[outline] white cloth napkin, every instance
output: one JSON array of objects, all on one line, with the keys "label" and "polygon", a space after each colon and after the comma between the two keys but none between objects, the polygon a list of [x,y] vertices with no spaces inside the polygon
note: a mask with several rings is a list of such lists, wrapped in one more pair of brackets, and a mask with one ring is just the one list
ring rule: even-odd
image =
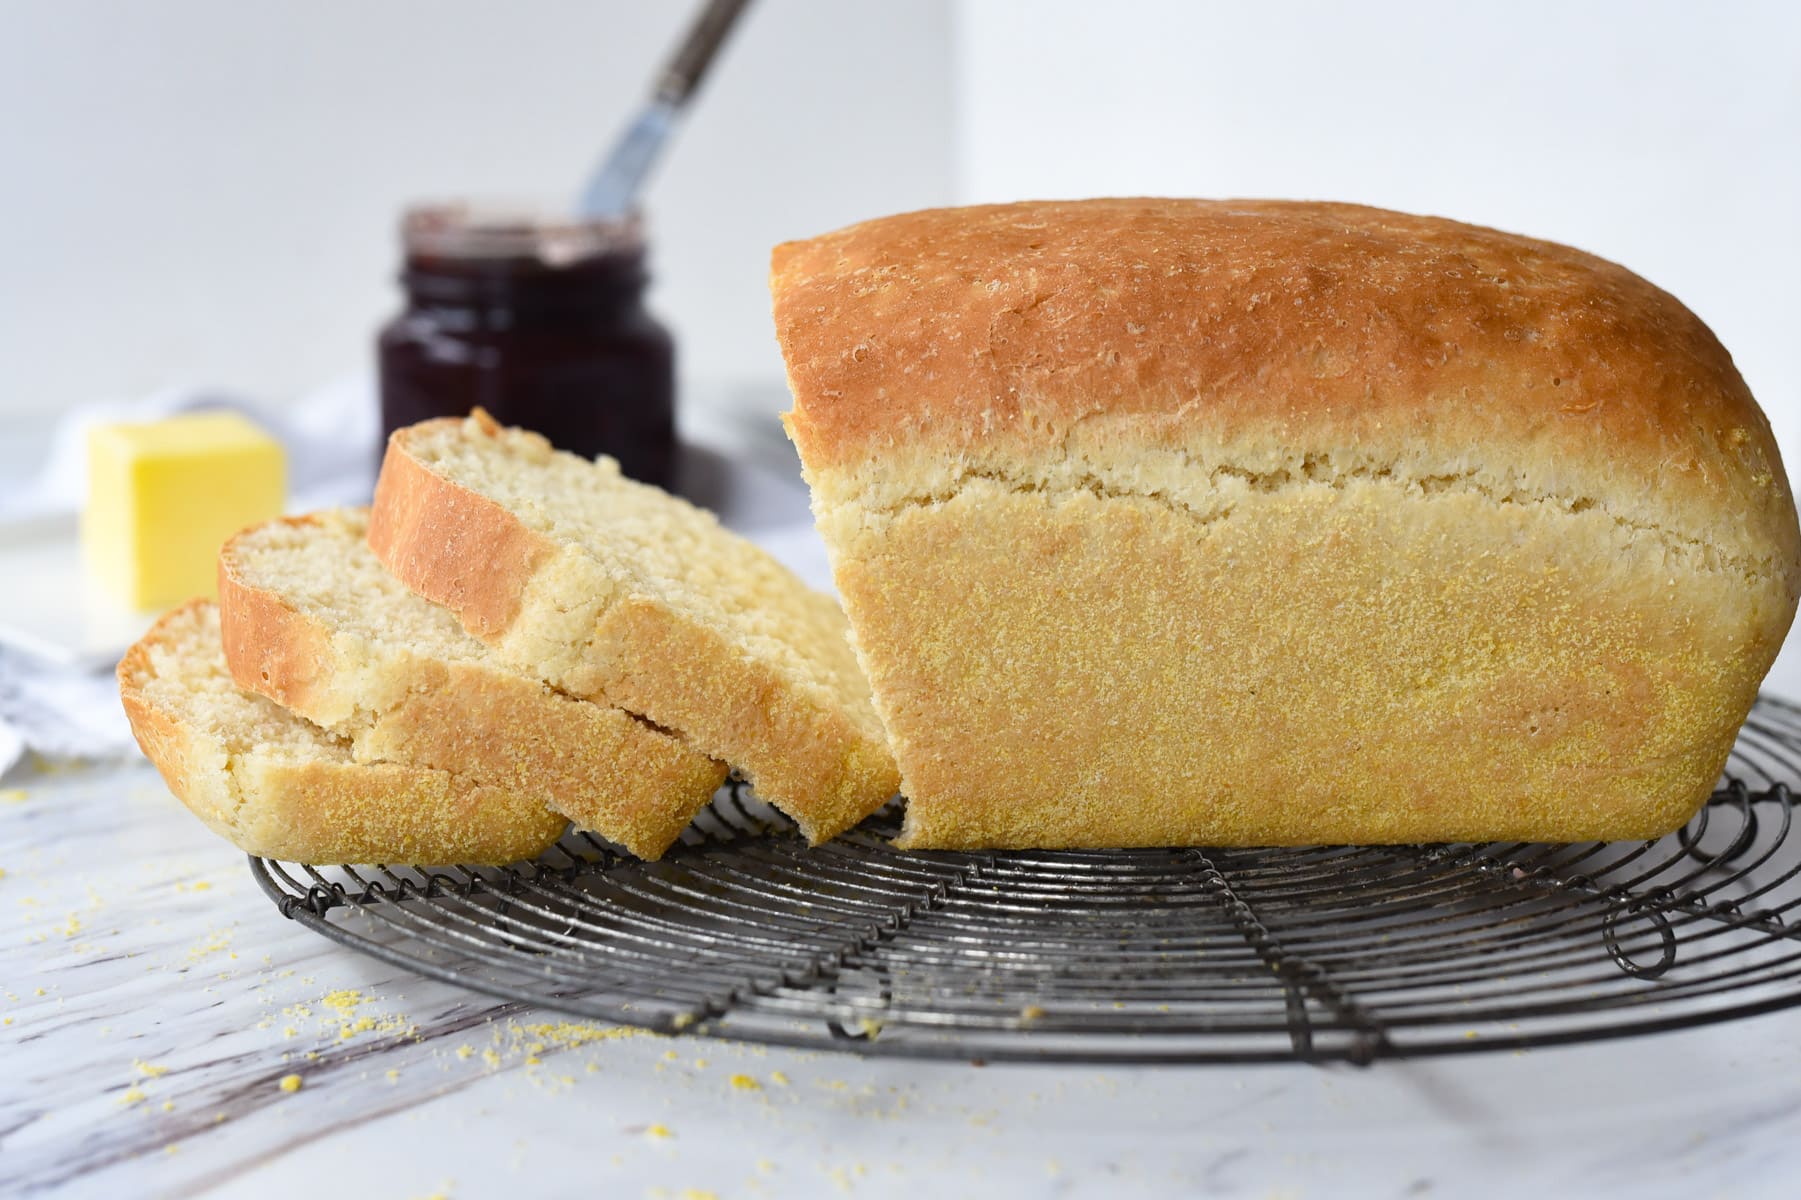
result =
[{"label": "white cloth napkin", "polygon": [[[347,377],[282,406],[260,404],[217,388],[171,388],[133,401],[95,404],[69,411],[53,428],[40,470],[22,479],[0,479],[0,523],[33,522],[77,513],[86,492],[86,437],[89,426],[106,421],[151,420],[184,412],[225,408],[243,412],[283,443],[288,458],[290,509],[299,510],[366,501],[373,487],[379,419],[372,379],[367,374]],[[86,671],[47,664],[14,650],[0,648],[0,777],[33,752],[52,760],[107,760],[136,753],[119,701],[111,671]]]},{"label": "white cloth napkin", "polygon": [[186,412],[225,408],[242,412],[282,442],[288,457],[290,507],[302,510],[367,499],[373,482],[380,417],[371,376],[349,375],[296,400],[279,405],[257,403],[218,388],[171,388],[128,402],[99,403],[70,411],[54,426],[39,473],[20,480],[0,479],[0,522],[31,520],[78,512],[86,492],[86,431],[95,424],[117,421],[147,421]]},{"label": "white cloth napkin", "polygon": [[[85,439],[87,426],[99,421],[142,420],[206,408],[231,408],[244,412],[282,441],[288,456],[291,511],[367,502],[373,490],[379,423],[373,380],[365,375],[345,378],[282,407],[255,404],[221,391],[202,389],[164,391],[130,404],[97,405],[71,412],[55,427],[41,471],[21,481],[0,480],[0,522],[33,521],[76,512],[85,493]],[[136,753],[111,671],[83,671],[49,665],[0,647],[0,778],[32,752],[49,759],[107,760]],[[719,513],[723,523],[758,542],[814,587],[830,587],[825,554],[811,523],[802,481],[734,458],[728,446],[685,447],[680,488],[687,495]]]}]

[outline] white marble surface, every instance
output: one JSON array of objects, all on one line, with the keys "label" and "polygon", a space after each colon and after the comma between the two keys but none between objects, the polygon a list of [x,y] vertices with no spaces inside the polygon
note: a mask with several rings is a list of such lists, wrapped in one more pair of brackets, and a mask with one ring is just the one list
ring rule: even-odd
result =
[{"label": "white marble surface", "polygon": [[[567,1027],[553,1014],[510,1008],[402,973],[325,941],[281,917],[251,881],[243,857],[188,818],[146,765],[14,773],[0,803],[0,1195],[482,1197],[504,1194],[644,1197],[1178,1195],[1269,1197],[1549,1195],[1661,1197],[1792,1197],[1801,1131],[1801,1012],[1603,1045],[1352,1068],[1089,1068],[905,1063]],[[285,1075],[300,1075],[300,1091],[280,1090]]]}]

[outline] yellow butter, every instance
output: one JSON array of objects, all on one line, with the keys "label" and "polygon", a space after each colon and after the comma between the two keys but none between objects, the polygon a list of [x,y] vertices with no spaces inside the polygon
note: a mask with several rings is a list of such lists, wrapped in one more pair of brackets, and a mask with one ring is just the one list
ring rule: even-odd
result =
[{"label": "yellow butter", "polygon": [[286,472],[282,446],[253,423],[236,413],[198,413],[153,422],[100,425],[90,431],[88,442],[88,496],[82,519],[83,555],[90,578],[117,602],[134,609],[168,607],[191,598],[215,594],[217,553],[222,542],[240,528],[279,515],[285,502]]}]

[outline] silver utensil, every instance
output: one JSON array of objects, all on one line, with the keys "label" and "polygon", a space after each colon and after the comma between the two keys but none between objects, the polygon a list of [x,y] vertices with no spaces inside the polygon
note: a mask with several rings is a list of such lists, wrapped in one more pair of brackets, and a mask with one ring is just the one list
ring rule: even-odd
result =
[{"label": "silver utensil", "polygon": [[658,79],[651,96],[587,184],[578,207],[582,215],[591,218],[618,218],[628,214],[688,100],[695,94],[704,75],[749,0],[708,0]]}]

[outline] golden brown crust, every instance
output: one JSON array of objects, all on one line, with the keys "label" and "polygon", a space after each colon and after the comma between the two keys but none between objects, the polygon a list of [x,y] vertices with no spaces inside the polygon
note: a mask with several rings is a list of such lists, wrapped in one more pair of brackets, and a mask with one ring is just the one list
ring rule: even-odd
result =
[{"label": "golden brown crust", "polygon": [[[851,827],[893,795],[899,776],[872,716],[867,729],[774,669],[668,605],[640,596],[617,595],[602,605],[592,627],[581,631],[574,667],[553,669],[514,650],[509,640],[522,627],[557,616],[561,581],[539,587],[572,553],[529,529],[504,506],[438,475],[409,452],[408,445],[460,423],[446,419],[400,431],[390,440],[372,513],[369,543],[383,563],[417,594],[457,611],[472,634],[510,654],[523,669],[541,671],[560,688],[622,707],[678,734],[698,750],[742,769],[759,794],[796,820],[804,836],[816,844]],[[481,413],[478,426],[491,435],[500,430]],[[503,548],[490,569],[490,547]]]},{"label": "golden brown crust", "polygon": [[858,647],[902,769],[909,814],[901,843],[914,848],[1650,837],[1681,824],[1706,795],[1793,617],[1801,574],[1801,534],[1770,428],[1712,334],[1678,302],[1619,267],[1563,247],[1444,221],[1339,205],[1122,200],[940,210],[879,220],[775,251],[775,316],[796,400],[789,418]]},{"label": "golden brown crust", "polygon": [[[522,597],[539,564],[554,552],[552,544],[479,494],[444,480],[398,447],[398,435],[387,445],[370,515],[369,544],[385,565],[419,594],[456,611],[472,634],[486,642],[510,627],[517,618]],[[478,416],[492,426],[492,419],[482,412]]]},{"label": "golden brown crust", "polygon": [[1711,330],[1673,298],[1620,266],[1564,246],[1449,221],[1348,205],[1282,202],[1123,199],[932,210],[875,220],[774,251],[775,319],[795,396],[791,430],[809,471],[887,469],[908,452],[1024,462],[1062,452],[1074,432],[1092,423],[1139,448],[1182,452],[1201,462],[1240,461],[1279,446],[1300,450],[1353,447],[1370,461],[1416,463],[1425,476],[1462,469],[1478,446],[1485,479],[1564,497],[1606,496],[1616,511],[1722,547],[1793,565],[1801,548],[1792,502],[1770,427]]},{"label": "golden brown crust", "polygon": [[149,648],[168,641],[168,630],[208,603],[197,600],[166,615],[121,661],[117,669],[122,702],[138,743],[173,792],[210,829],[248,853],[297,863],[501,864],[535,857],[557,841],[566,823],[531,798],[473,784],[454,774],[386,763],[360,764],[344,760],[299,757],[274,746],[234,754],[209,731],[159,705],[146,694],[145,683],[155,675]]},{"label": "golden brown crust", "polygon": [[[221,633],[227,665],[239,688],[260,694],[323,726],[346,714],[350,706],[340,702],[335,712],[324,711],[337,699],[330,693],[329,682],[335,662],[329,632],[297,613],[272,592],[243,583],[236,568],[235,544],[255,527],[228,539],[221,548],[217,568],[217,588]],[[315,523],[313,517],[277,518],[281,523],[301,527]]]},{"label": "golden brown crust", "polygon": [[[326,621],[292,609],[279,593],[245,581],[237,543],[258,533],[254,528],[225,543],[219,559],[220,620],[228,664],[237,683],[349,738],[359,761],[400,763],[447,771],[514,793],[526,795],[642,858],[654,860],[668,849],[723,782],[726,767],[615,707],[564,696],[495,662],[444,662],[417,654],[378,651],[353,635],[336,636]],[[300,530],[320,523],[311,516],[280,520]]]}]

